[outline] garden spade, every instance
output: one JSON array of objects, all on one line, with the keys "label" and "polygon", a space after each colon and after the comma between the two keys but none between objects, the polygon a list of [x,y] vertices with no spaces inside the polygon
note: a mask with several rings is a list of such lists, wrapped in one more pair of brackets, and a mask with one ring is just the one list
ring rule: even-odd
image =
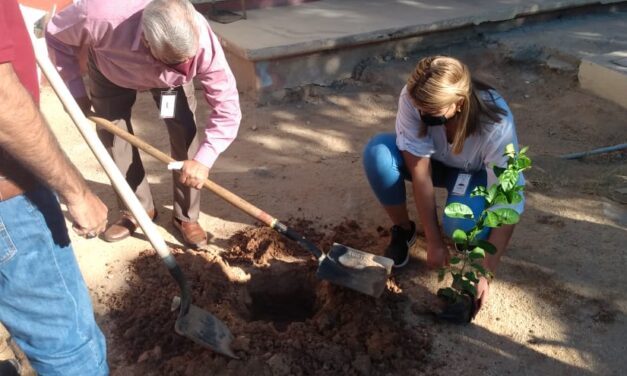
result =
[{"label": "garden spade", "polygon": [[[319,264],[317,272],[318,277],[374,297],[380,296],[384,289],[393,264],[393,260],[354,249],[347,246],[335,243],[327,254],[323,252],[309,240],[275,218],[221,186],[207,179],[203,186],[232,205],[265,224],[281,234],[294,241],[315,256]],[[93,116],[88,117],[98,125],[161,161],[170,165],[176,162],[169,156],[137,137],[119,128],[105,119]]]},{"label": "garden spade", "polygon": [[37,41],[33,39],[37,62],[83,137],[111,180],[114,187],[139,224],[152,245],[166,265],[170,273],[180,287],[181,292],[180,309],[175,325],[175,331],[199,344],[209,348],[216,352],[235,358],[230,346],[233,337],[226,325],[208,312],[192,304],[190,289],[186,279],[160,234],[132,190],[98,138],[96,134],[49,59],[45,52],[45,47],[37,48]]}]

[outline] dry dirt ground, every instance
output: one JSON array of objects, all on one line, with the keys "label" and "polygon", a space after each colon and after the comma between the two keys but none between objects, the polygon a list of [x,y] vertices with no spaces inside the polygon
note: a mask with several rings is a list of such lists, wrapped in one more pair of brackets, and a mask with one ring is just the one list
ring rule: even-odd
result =
[{"label": "dry dirt ground", "polygon": [[[412,250],[410,264],[392,276],[382,297],[377,300],[321,282],[314,277],[316,263],[304,252],[208,192],[203,196],[201,222],[211,235],[211,244],[206,251],[184,250],[171,224],[171,176],[161,163],[143,155],[159,213],[157,224],[192,284],[195,303],[215,314],[232,329],[237,361],[214,354],[173,333],[176,314],[168,310],[177,288],[142,233],[119,243],[74,238],[75,249],[92,294],[97,317],[108,339],[109,361],[113,375],[262,375],[313,374],[384,375],[407,374],[528,375],[617,375],[626,374],[627,287],[627,168],[624,151],[570,162],[557,157],[562,154],[618,144],[627,140],[626,110],[579,89],[575,70],[552,70],[541,61],[516,61],[500,45],[474,45],[472,50],[452,45],[443,52],[460,57],[502,92],[515,114],[520,143],[528,146],[534,166],[528,173],[527,207],[494,282],[489,302],[470,326],[459,326],[437,322],[428,310],[439,285],[435,273],[426,269],[423,237]],[[390,223],[370,192],[361,167],[361,149],[370,137],[380,132],[393,132],[398,93],[417,59],[436,50],[400,59],[373,61],[351,79],[330,87],[310,87],[295,101],[261,107],[243,98],[243,120],[239,136],[211,171],[210,178],[284,221],[293,224],[323,247],[335,241],[378,254],[388,241]],[[102,199],[112,208],[110,218],[115,218],[115,198],[107,178],[49,88],[43,91],[42,106],[63,146]],[[133,113],[137,135],[163,150],[167,150],[167,134],[147,93],[139,94]],[[202,120],[209,111],[203,104],[197,113]]]}]

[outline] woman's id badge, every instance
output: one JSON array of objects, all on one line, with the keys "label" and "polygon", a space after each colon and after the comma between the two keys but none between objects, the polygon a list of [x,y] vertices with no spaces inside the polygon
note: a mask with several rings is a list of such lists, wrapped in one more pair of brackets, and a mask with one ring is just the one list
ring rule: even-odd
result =
[{"label": "woman's id badge", "polygon": [[454,186],[452,190],[452,194],[455,195],[459,196],[463,196],[465,195],[468,188],[471,177],[471,174],[461,173],[459,173]]},{"label": "woman's id badge", "polygon": [[164,119],[173,118],[175,113],[176,100],[177,92],[170,90],[161,92],[160,109],[160,118]]}]

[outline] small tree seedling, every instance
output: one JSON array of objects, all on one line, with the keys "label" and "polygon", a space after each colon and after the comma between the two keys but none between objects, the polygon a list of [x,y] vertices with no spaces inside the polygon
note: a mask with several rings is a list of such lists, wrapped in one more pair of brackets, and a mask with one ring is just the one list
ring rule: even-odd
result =
[{"label": "small tree seedling", "polygon": [[[445,215],[451,218],[474,220],[474,226],[469,230],[455,229],[452,236],[456,251],[450,260],[449,265],[439,270],[439,282],[443,281],[448,272],[452,277],[452,285],[448,287],[439,289],[437,295],[450,305],[454,305],[464,301],[469,297],[473,300],[477,298],[477,285],[481,276],[492,280],[493,274],[484,268],[481,261],[488,254],[495,254],[497,250],[493,244],[486,240],[476,238],[486,228],[497,228],[503,225],[512,225],[518,223],[520,214],[508,206],[521,202],[524,186],[518,184],[519,174],[523,171],[531,167],[531,161],[526,154],[528,148],[524,147],[517,153],[512,143],[505,147],[504,156],[508,157],[506,167],[492,166],[493,170],[499,181],[488,188],[484,186],[477,186],[471,193],[471,197],[483,197],[486,206],[477,218],[469,206],[461,203],[451,203],[445,207]],[[463,320],[469,321],[469,318]]]}]

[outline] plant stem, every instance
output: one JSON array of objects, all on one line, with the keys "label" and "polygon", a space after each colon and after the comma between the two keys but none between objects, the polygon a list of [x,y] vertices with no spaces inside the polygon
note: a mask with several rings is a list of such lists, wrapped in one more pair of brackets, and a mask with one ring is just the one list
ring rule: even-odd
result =
[{"label": "plant stem", "polygon": [[467,253],[466,256],[464,258],[462,267],[460,273],[462,276],[463,277],[464,270],[467,262],[468,257],[469,257]]}]

